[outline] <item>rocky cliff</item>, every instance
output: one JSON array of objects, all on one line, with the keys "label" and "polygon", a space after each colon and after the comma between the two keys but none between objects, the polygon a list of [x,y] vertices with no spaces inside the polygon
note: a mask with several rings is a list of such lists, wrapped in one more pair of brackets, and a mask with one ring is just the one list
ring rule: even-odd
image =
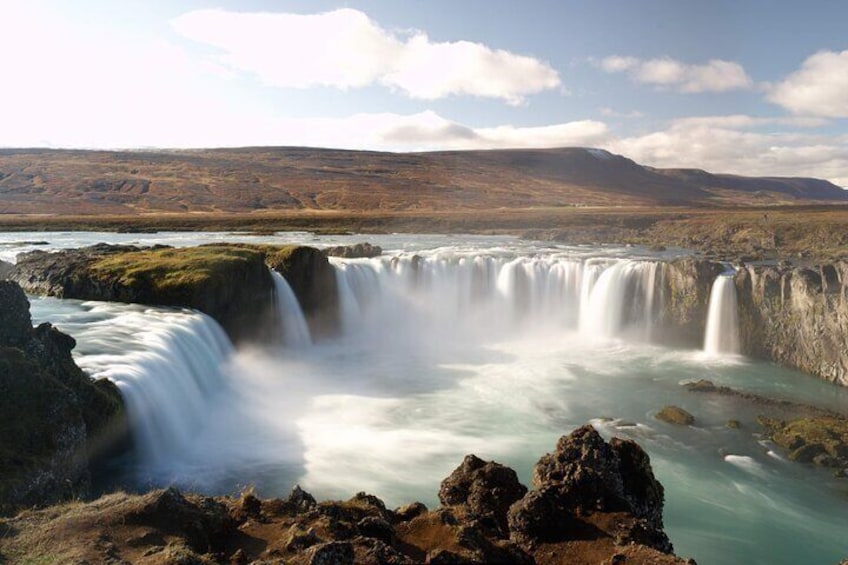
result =
[{"label": "rocky cliff", "polygon": [[[735,279],[737,294],[742,354],[779,363],[848,387],[848,263],[838,262],[832,264],[808,267],[792,267],[785,263],[778,265],[748,265],[737,268]],[[711,286],[716,277],[725,270],[723,264],[712,261],[688,258],[669,262],[664,268],[663,297],[660,331],[664,342],[699,348],[703,342]]]},{"label": "rocky cliff", "polygon": [[265,253],[259,250],[223,245],[215,245],[190,248],[142,248],[99,244],[93,247],[49,253],[37,251],[20,255],[15,270],[9,275],[28,292],[65,298],[127,302],[198,309],[216,319],[225,329],[234,341],[259,340],[266,334],[273,317],[273,283],[265,263]]},{"label": "rocky cliff", "polygon": [[36,251],[19,255],[17,264],[8,276],[30,293],[67,298],[135,303],[196,309],[209,315],[221,324],[233,341],[267,341],[277,326],[276,311],[273,307],[274,285],[268,267],[273,268],[285,277],[298,299],[315,336],[332,334],[338,326],[338,297],[334,270],[324,253],[311,247],[299,246],[208,245],[186,248],[155,247],[147,248],[100,244],[89,247],[52,253]]},{"label": "rocky cliff", "polygon": [[20,286],[10,281],[0,281],[0,478],[0,513],[22,506],[41,505],[88,494],[91,468],[125,441],[127,431],[121,396],[116,386],[108,380],[92,381],[73,361],[71,353],[76,341],[46,323],[32,328],[28,302]]},{"label": "rocky cliff", "polygon": [[736,279],[739,307],[740,334],[744,353],[796,368],[829,381],[848,386],[848,289],[847,283],[848,267],[843,261],[835,264],[812,267],[746,267],[739,270]]},{"label": "rocky cliff", "polygon": [[134,496],[115,494],[87,504],[26,513],[0,524],[0,557],[15,562],[35,562],[49,555],[57,562],[184,563],[401,564],[423,563],[438,564],[512,563],[517,564],[685,564],[671,553],[672,547],[662,528],[663,488],[654,478],[647,454],[633,441],[614,439],[608,443],[589,425],[561,438],[554,453],[543,456],[535,468],[533,491],[520,484],[513,469],[469,455],[442,484],[438,495],[443,506],[430,511],[419,502],[391,510],[376,496],[360,493],[346,501],[317,502],[314,497],[296,487],[287,499],[261,500],[249,493],[237,498],[213,498],[181,494],[173,489]]}]

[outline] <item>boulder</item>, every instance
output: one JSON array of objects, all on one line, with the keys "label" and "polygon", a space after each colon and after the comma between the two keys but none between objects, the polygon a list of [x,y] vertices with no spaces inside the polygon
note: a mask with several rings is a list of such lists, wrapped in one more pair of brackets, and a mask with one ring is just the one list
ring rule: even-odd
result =
[{"label": "boulder", "polygon": [[467,455],[461,465],[454,470],[451,475],[442,481],[439,493],[439,499],[443,505],[450,507],[459,506],[478,517],[491,519],[502,530],[506,531],[506,516],[510,506],[526,494],[527,488],[519,482],[515,471],[510,468],[494,462],[486,462],[473,455]]},{"label": "boulder", "polygon": [[661,421],[672,424],[689,426],[694,424],[695,420],[694,416],[687,411],[679,407],[670,405],[664,407],[655,414],[655,418]]},{"label": "boulder", "polygon": [[559,439],[555,452],[542,457],[533,469],[534,489],[510,507],[508,521],[511,539],[525,544],[546,541],[569,539],[572,528],[581,517],[599,513],[622,512],[636,519],[632,524],[645,532],[639,538],[650,541],[648,546],[669,554],[673,548],[663,531],[662,514],[664,495],[663,486],[654,478],[648,455],[633,441],[616,439],[607,443],[592,426],[586,425]]}]

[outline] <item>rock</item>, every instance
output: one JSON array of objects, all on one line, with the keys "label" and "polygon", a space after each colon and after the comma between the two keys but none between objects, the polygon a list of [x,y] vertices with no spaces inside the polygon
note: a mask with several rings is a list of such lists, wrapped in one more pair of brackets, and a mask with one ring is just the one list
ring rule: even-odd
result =
[{"label": "rock", "polygon": [[663,408],[655,414],[655,418],[664,422],[677,425],[684,425],[688,426],[694,424],[695,420],[694,416],[682,408],[671,405]]},{"label": "rock", "polygon": [[848,263],[841,261],[817,267],[765,266],[749,266],[737,273],[736,281],[739,310],[740,333],[743,353],[792,367],[842,385],[848,385],[848,303],[844,300],[848,287]]},{"label": "rock", "polygon": [[195,497],[189,500],[173,487],[165,490],[155,491],[143,496],[138,506],[127,513],[125,519],[127,523],[153,528],[163,533],[178,536],[183,539],[192,550],[203,553],[218,549],[221,540],[236,528],[229,514],[227,507],[221,503],[206,497]]},{"label": "rock", "polygon": [[354,547],[348,542],[329,542],[321,544],[315,546],[308,551],[308,565],[353,565],[354,561]]},{"label": "rock", "polygon": [[38,506],[88,494],[91,469],[99,465],[103,459],[126,447],[127,427],[122,398],[116,386],[108,381],[93,381],[74,363],[71,353],[76,341],[46,323],[32,329],[30,321],[29,304],[21,288],[14,282],[0,280],[0,477],[0,513],[10,511],[19,506]]},{"label": "rock", "polygon": [[758,422],[767,429],[772,440],[781,447],[789,451],[788,457],[792,460],[832,468],[848,468],[848,418],[835,414],[826,414],[783,420],[759,416]]},{"label": "rock", "polygon": [[14,264],[1,260],[0,261],[0,280],[5,280],[14,269]]},{"label": "rock", "polygon": [[31,337],[32,325],[29,309],[29,303],[24,292],[18,284],[7,281],[0,281],[0,319],[0,345],[5,346],[15,347],[20,345]]},{"label": "rock", "polygon": [[65,298],[127,302],[198,309],[218,321],[234,341],[262,340],[273,323],[273,282],[265,263],[265,254],[263,250],[234,245],[210,245],[186,248],[141,249],[129,246],[112,246],[100,244],[86,248],[49,253],[38,251],[19,255],[17,264],[10,278],[20,283],[27,292]]},{"label": "rock", "polygon": [[511,539],[523,544],[567,538],[579,517],[599,512],[625,512],[640,520],[639,524],[651,534],[642,536],[650,542],[650,546],[662,552],[670,553],[673,549],[662,529],[663,486],[654,478],[648,455],[633,441],[616,439],[607,444],[592,426],[586,425],[559,439],[555,452],[542,457],[533,469],[533,483],[535,488],[509,509],[508,522]]},{"label": "rock", "polygon": [[314,248],[303,246],[294,246],[269,253],[267,259],[269,266],[283,275],[297,298],[309,325],[313,337],[333,335],[339,330],[339,301],[335,270],[324,253]]},{"label": "rock", "polygon": [[321,541],[314,528],[307,528],[301,524],[294,524],[289,530],[289,534],[285,542],[285,546],[286,550],[294,552],[311,547]]},{"label": "rock", "polygon": [[741,428],[741,424],[739,420],[734,419],[730,419],[726,422],[725,426],[728,428],[733,429],[739,429]]},{"label": "rock", "polygon": [[393,527],[384,519],[376,516],[367,516],[356,523],[356,529],[359,534],[364,537],[376,539],[381,541],[387,544],[391,544],[395,535]]},{"label": "rock", "polygon": [[490,518],[505,531],[506,527],[506,516],[510,506],[526,494],[527,489],[519,483],[516,473],[511,469],[494,462],[486,462],[473,455],[468,455],[456,470],[440,484],[439,498],[444,506],[464,506],[468,511],[481,517]]},{"label": "rock", "polygon": [[382,254],[382,247],[365,242],[352,245],[328,247],[323,249],[323,253],[329,257],[354,258],[369,258],[376,257]]},{"label": "rock", "polygon": [[398,508],[393,512],[398,522],[406,522],[428,511],[427,506],[420,502],[414,502]]},{"label": "rock", "polygon": [[315,498],[309,493],[301,489],[300,485],[295,485],[286,502],[289,506],[293,508],[295,512],[302,512],[313,509],[317,505]]}]

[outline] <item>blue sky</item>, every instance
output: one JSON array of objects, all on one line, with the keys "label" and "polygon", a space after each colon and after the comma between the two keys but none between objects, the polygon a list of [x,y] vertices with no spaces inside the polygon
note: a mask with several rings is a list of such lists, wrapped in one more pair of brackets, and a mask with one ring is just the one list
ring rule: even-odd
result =
[{"label": "blue sky", "polygon": [[103,147],[109,148],[303,145],[399,151],[507,147],[598,146],[657,167],[693,167],[740,174],[818,176],[848,187],[848,3],[841,1],[786,2],[774,1],[603,0],[518,2],[469,0],[448,2],[416,0],[279,1],[3,0],[0,4],[2,71],[0,90],[0,146]]}]

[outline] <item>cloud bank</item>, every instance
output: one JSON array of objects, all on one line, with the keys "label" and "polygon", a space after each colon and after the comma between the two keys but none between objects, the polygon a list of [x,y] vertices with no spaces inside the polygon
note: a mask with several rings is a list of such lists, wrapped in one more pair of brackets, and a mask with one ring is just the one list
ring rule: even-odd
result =
[{"label": "cloud bank", "polygon": [[714,59],[702,65],[686,64],[671,58],[641,59],[616,55],[604,58],[597,63],[607,73],[626,73],[637,83],[673,88],[685,93],[722,92],[752,88],[754,84],[740,63],[718,59]]},{"label": "cloud bank", "polygon": [[214,9],[192,11],[171,20],[172,28],[184,37],[220,50],[215,60],[229,70],[251,73],[269,85],[284,88],[308,88],[318,86],[347,89],[379,84],[401,92],[414,99],[432,100],[459,95],[465,95],[499,99],[513,105],[524,103],[526,96],[561,86],[559,74],[548,64],[535,58],[468,41],[434,42],[422,31],[399,33],[386,30],[361,11],[346,8],[313,15],[279,13],[240,13]]}]

